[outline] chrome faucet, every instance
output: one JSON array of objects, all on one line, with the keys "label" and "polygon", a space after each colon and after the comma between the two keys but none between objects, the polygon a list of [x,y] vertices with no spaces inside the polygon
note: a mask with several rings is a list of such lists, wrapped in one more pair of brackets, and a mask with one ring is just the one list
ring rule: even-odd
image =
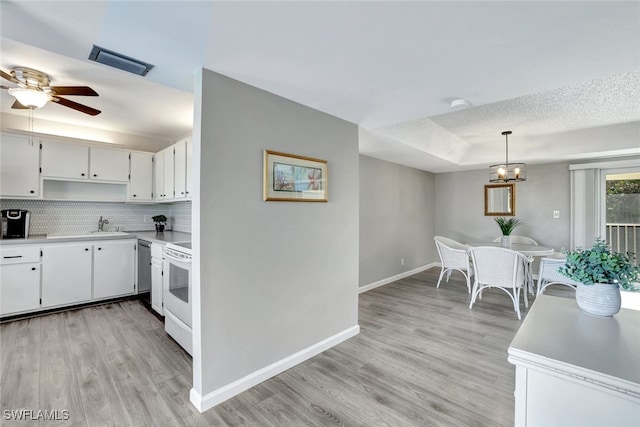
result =
[{"label": "chrome faucet", "polygon": [[104,231],[104,225],[109,224],[109,221],[106,219],[103,220],[103,218],[101,215],[100,218],[98,222],[98,231],[100,232]]}]

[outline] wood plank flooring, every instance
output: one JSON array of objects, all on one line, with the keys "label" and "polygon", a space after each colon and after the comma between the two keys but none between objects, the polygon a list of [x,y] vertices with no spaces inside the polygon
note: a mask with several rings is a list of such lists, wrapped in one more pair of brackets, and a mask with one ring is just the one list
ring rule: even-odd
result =
[{"label": "wood plank flooring", "polygon": [[[406,426],[513,426],[514,367],[507,362],[507,348],[520,324],[507,296],[496,290],[487,290],[472,310],[468,309],[469,296],[461,276],[454,272],[450,282],[434,288],[440,269],[431,269],[360,295],[359,321],[361,334],[201,414],[188,402],[192,378],[191,358],[164,332],[162,323],[137,301],[132,300],[0,324],[1,383],[0,388],[0,425],[5,426]],[[32,409],[32,418],[37,418],[38,410],[57,410],[59,419],[68,411],[68,419],[51,420],[7,420],[7,410]],[[567,292],[559,291],[560,296],[572,296]]]}]

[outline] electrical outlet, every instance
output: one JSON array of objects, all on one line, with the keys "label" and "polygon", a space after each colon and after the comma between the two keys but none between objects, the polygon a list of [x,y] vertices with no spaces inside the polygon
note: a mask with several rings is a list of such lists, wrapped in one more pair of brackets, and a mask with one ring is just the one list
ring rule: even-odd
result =
[{"label": "electrical outlet", "polygon": [[555,219],[559,219],[560,217],[560,211],[558,210],[554,210],[553,213],[553,218]]},{"label": "electrical outlet", "polygon": [[401,258],[401,262],[400,265],[403,266],[404,264],[404,258]]}]

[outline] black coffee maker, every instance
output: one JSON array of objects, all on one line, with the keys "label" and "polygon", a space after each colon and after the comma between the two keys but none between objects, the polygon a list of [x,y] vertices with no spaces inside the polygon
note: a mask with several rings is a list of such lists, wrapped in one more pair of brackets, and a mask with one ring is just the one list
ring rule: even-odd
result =
[{"label": "black coffee maker", "polygon": [[26,210],[18,210],[7,209],[1,210],[2,220],[2,239],[19,238],[26,238],[29,234],[30,212]]}]

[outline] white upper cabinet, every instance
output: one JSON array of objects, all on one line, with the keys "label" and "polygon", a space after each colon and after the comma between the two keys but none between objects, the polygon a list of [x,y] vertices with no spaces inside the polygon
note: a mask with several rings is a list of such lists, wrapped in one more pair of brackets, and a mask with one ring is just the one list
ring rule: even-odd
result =
[{"label": "white upper cabinet", "polygon": [[174,196],[174,147],[172,146],[157,153],[155,159],[155,199],[159,201],[164,201],[173,200]]},{"label": "white upper cabinet", "polygon": [[79,179],[88,179],[89,175],[89,147],[80,145],[48,141],[42,141],[42,149],[41,160],[42,176],[46,178]]},{"label": "white upper cabinet", "polygon": [[191,137],[186,141],[186,192],[187,198],[191,199],[192,185],[193,180],[192,159],[192,146],[193,146]]},{"label": "white upper cabinet", "polygon": [[129,181],[129,151],[94,147],[75,144],[47,141],[43,141],[41,164],[43,178],[49,178],[83,180],[89,179],[97,181],[118,182],[125,183]]},{"label": "white upper cabinet", "polygon": [[140,152],[132,152],[130,160],[130,177],[128,197],[130,201],[153,201],[153,154]]},{"label": "white upper cabinet", "polygon": [[18,136],[3,134],[0,140],[0,197],[38,197],[40,193],[39,164],[39,141],[33,141],[27,137]]},{"label": "white upper cabinet", "polygon": [[174,169],[175,199],[183,199],[187,198],[187,192],[186,183],[187,175],[186,171],[187,159],[187,140],[182,140],[174,145]]},{"label": "white upper cabinet", "polygon": [[90,156],[90,179],[105,181],[124,182],[129,182],[129,153],[128,151],[103,148],[91,147],[89,152]]},{"label": "white upper cabinet", "polygon": [[163,199],[169,200],[174,198],[174,154],[173,147],[169,147],[168,149],[163,150],[163,163],[164,167],[163,176]]}]

